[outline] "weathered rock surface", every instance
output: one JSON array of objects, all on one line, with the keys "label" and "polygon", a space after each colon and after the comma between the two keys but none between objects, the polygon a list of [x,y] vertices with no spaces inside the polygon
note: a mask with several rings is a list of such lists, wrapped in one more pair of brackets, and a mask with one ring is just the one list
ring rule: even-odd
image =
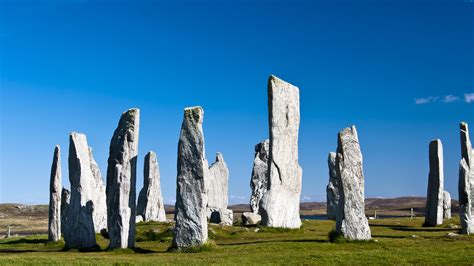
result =
[{"label": "weathered rock surface", "polygon": [[262,224],[270,227],[293,228],[299,228],[301,224],[300,216],[299,212],[302,181],[302,170],[298,163],[298,135],[300,119],[299,96],[299,89],[296,87],[274,76],[270,76],[268,83],[268,95],[270,130],[269,177],[267,187],[267,191],[263,196],[260,203],[260,213],[262,217]]},{"label": "weathered rock surface", "polygon": [[242,224],[245,226],[253,226],[257,225],[261,222],[262,218],[259,214],[252,212],[244,212],[241,217],[242,221]]},{"label": "weathered rock surface", "polygon": [[91,183],[92,187],[92,201],[94,204],[93,217],[95,232],[99,234],[102,229],[107,229],[107,215],[106,194],[106,190],[99,167],[93,157],[92,148],[89,147],[89,151],[90,165],[93,178]]},{"label": "weathered rock surface", "polygon": [[208,175],[206,176],[205,185],[206,187],[208,200],[207,207],[213,209],[227,209],[228,203],[228,183],[229,171],[224,159],[223,155],[221,153],[217,153],[215,162],[209,167]]},{"label": "weathered rock surface", "polygon": [[65,244],[66,248],[73,248],[84,249],[96,247],[95,230],[93,217],[94,205],[93,199],[96,192],[93,189],[94,177],[92,172],[91,165],[90,150],[88,146],[86,136],[76,132],[70,134],[69,151],[68,165],[69,173],[69,179],[71,186],[71,192],[70,201],[67,212],[67,216],[64,235]]},{"label": "weathered rock surface", "polygon": [[146,154],[145,158],[144,169],[144,185],[142,189],[139,194],[138,200],[137,211],[137,215],[142,217],[145,222],[153,221],[157,221],[162,222],[166,221],[166,217],[161,189],[160,180],[160,175],[158,161],[156,154],[151,151]]},{"label": "weathered rock surface", "polygon": [[443,193],[443,219],[451,219],[451,197],[449,192],[445,191]]},{"label": "weathered rock surface", "polygon": [[60,148],[58,144],[54,151],[53,161],[51,169],[50,182],[50,192],[48,226],[48,241],[56,241],[60,240],[61,236],[61,171]]},{"label": "weathered rock surface", "polygon": [[460,124],[460,129],[461,149],[461,158],[464,158],[468,167],[470,168],[472,161],[471,159],[473,155],[472,146],[470,139],[468,123],[462,122]]},{"label": "weathered rock surface", "polygon": [[259,212],[259,208],[260,202],[264,194],[266,193],[268,184],[268,169],[269,147],[269,141],[268,139],[261,142],[255,146],[255,155],[254,157],[252,173],[250,185],[252,192],[250,200],[250,204],[252,212],[257,213]]},{"label": "weathered rock surface", "polygon": [[474,234],[474,222],[472,210],[471,205],[472,205],[471,198],[472,191],[471,189],[472,185],[471,183],[472,181],[469,175],[469,168],[466,162],[465,158],[463,158],[460,163],[459,178],[459,200],[460,218],[460,222],[463,234]]},{"label": "weathered rock surface", "polygon": [[365,215],[364,188],[363,159],[356,129],[353,125],[352,127],[343,129],[338,135],[338,144],[336,161],[339,191],[340,198],[336,216],[336,231],[341,234],[346,238],[353,240],[367,240],[371,239],[371,233],[367,219]]},{"label": "weathered rock surface", "polygon": [[330,152],[328,156],[329,179],[329,182],[326,188],[327,196],[327,213],[328,219],[332,220],[336,220],[337,208],[338,208],[340,195],[339,194],[339,189],[337,169],[336,160],[336,153]]},{"label": "weathered rock surface", "polygon": [[61,199],[61,232],[64,236],[66,230],[68,213],[68,209],[70,202],[70,192],[68,189],[64,188],[62,188]]},{"label": "weathered rock surface", "polygon": [[106,189],[107,201],[107,213],[108,231],[110,239],[109,248],[133,248],[135,245],[136,203],[136,169],[139,135],[139,120],[140,114],[139,109],[134,108],[127,111],[122,114],[120,120],[111,140],[110,145],[107,172],[107,185]]},{"label": "weathered rock surface", "polygon": [[230,226],[233,225],[233,211],[228,209],[220,208],[222,209],[210,209],[210,215],[209,222],[212,223]]},{"label": "weathered rock surface", "polygon": [[428,184],[427,197],[426,207],[425,212],[425,226],[435,226],[443,224],[443,211],[444,213],[443,204],[444,180],[443,157],[443,148],[441,140],[437,139],[430,142],[429,149],[429,162],[430,168]]},{"label": "weathered rock surface", "polygon": [[178,148],[177,173],[177,184],[175,210],[175,224],[174,236],[172,244],[174,248],[182,248],[204,244],[208,240],[207,211],[207,197],[205,183],[206,176],[209,170],[207,161],[205,155],[204,137],[202,127],[204,112],[201,107],[192,107],[184,109],[184,116],[179,139]]}]

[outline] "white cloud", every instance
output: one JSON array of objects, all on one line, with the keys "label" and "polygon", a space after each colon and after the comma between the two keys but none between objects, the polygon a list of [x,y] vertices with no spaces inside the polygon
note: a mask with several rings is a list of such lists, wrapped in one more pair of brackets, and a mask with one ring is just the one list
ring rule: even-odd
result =
[{"label": "white cloud", "polygon": [[424,104],[433,103],[438,101],[439,97],[435,97],[431,96],[430,97],[422,98],[416,98],[415,100],[415,104],[419,105]]},{"label": "white cloud", "polygon": [[465,95],[464,93],[464,98],[465,102],[469,104],[474,102],[474,93],[466,93]]},{"label": "white cloud", "polygon": [[458,101],[460,98],[458,96],[450,95],[446,95],[448,96],[444,96],[442,100],[443,103],[452,103]]}]

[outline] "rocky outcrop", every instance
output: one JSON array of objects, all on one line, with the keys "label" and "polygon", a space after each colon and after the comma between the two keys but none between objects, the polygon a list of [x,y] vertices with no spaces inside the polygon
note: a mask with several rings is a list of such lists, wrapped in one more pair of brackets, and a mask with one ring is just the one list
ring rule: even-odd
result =
[{"label": "rocky outcrop", "polygon": [[70,201],[67,212],[67,216],[64,235],[65,245],[66,248],[71,248],[86,249],[96,247],[94,220],[93,218],[95,206],[93,199],[97,191],[94,190],[94,178],[91,167],[90,151],[85,134],[77,133],[70,133],[68,166],[69,172],[69,179],[71,186],[71,192]]},{"label": "rocky outcrop", "polygon": [[251,209],[253,213],[259,213],[259,205],[262,198],[265,193],[266,193],[268,184],[268,169],[269,147],[269,141],[268,139],[261,142],[255,146],[255,155],[254,157],[252,173],[250,185],[252,193],[250,199],[250,203]]},{"label": "rocky outcrop", "polygon": [[62,188],[61,197],[61,232],[64,236],[67,224],[68,209],[70,202],[70,192],[68,189],[64,188]]},{"label": "rocky outcrop", "polygon": [[462,121],[460,125],[461,153],[461,157],[459,173],[459,181],[458,185],[459,197],[460,221],[462,229],[462,233],[467,234],[473,234],[474,232],[474,159],[474,151],[470,140],[468,124]]},{"label": "rocky outcrop", "polygon": [[443,193],[443,219],[451,219],[451,197],[449,192],[445,191]]},{"label": "rocky outcrop", "polygon": [[357,131],[354,125],[353,127],[343,129],[338,135],[338,144],[336,162],[339,192],[340,197],[336,217],[336,231],[348,239],[355,240],[367,240],[371,239],[371,233],[365,213],[364,190],[363,158],[360,147]]},{"label": "rocky outcrop", "polygon": [[109,238],[110,238],[109,248],[133,248],[135,244],[136,199],[136,170],[139,135],[139,120],[140,114],[139,109],[134,108],[127,111],[122,114],[120,120],[111,140],[110,145],[107,172],[107,185],[106,189],[107,201],[107,217]]},{"label": "rocky outcrop", "polygon": [[268,83],[268,99],[269,107],[270,135],[269,162],[267,191],[263,196],[260,203],[260,213],[262,217],[262,224],[270,227],[293,228],[299,228],[301,225],[299,210],[302,181],[302,170],[298,163],[298,135],[300,119],[299,94],[298,88],[274,76],[270,76]]},{"label": "rocky outcrop", "polygon": [[172,243],[173,247],[178,249],[188,247],[200,245],[206,242],[208,238],[208,231],[206,211],[208,203],[205,184],[205,180],[209,170],[207,161],[205,155],[204,137],[202,127],[204,112],[201,107],[191,107],[185,109],[178,145],[177,176],[176,202],[175,205],[175,222],[174,237]]},{"label": "rocky outcrop", "polygon": [[56,241],[60,240],[61,236],[61,169],[60,152],[60,148],[58,144],[54,151],[53,161],[51,169],[50,182],[50,197],[49,202],[48,237],[48,241]]},{"label": "rocky outcrop", "polygon": [[252,212],[244,212],[241,217],[242,221],[242,225],[247,226],[254,226],[258,225],[261,221],[262,219],[260,215],[256,213]]},{"label": "rocky outcrop", "polygon": [[339,187],[338,180],[336,161],[336,153],[330,152],[328,156],[329,179],[329,182],[326,188],[327,196],[327,213],[328,219],[332,220],[336,220],[337,208],[339,204],[339,199],[340,197],[338,187]]},{"label": "rocky outcrop", "polygon": [[160,180],[160,175],[157,156],[154,152],[151,151],[146,154],[145,158],[144,169],[144,185],[142,189],[139,194],[138,200],[137,211],[137,215],[142,217],[142,220],[146,222],[153,221],[164,222],[166,221],[166,217],[161,189]]},{"label": "rocky outcrop", "polygon": [[430,167],[428,185],[427,195],[427,199],[425,211],[425,226],[435,226],[443,224],[443,203],[444,181],[443,156],[443,148],[441,140],[437,139],[430,142],[429,149],[429,163]]},{"label": "rocky outcrop", "polygon": [[208,204],[207,203],[208,208],[219,209],[227,209],[228,201],[228,183],[229,171],[227,166],[221,153],[217,153],[215,162],[210,166],[207,177],[205,181],[206,189],[207,190]]}]

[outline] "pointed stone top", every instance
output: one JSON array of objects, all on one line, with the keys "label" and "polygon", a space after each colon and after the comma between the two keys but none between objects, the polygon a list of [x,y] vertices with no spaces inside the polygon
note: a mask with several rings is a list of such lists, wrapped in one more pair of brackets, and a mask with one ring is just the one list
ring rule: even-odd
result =
[{"label": "pointed stone top", "polygon": [[279,78],[274,75],[270,75],[268,80],[268,84],[269,86],[274,85],[279,87],[282,86],[289,86],[290,88],[294,88],[298,89],[299,88],[286,81]]},{"label": "pointed stone top", "polygon": [[460,122],[460,130],[468,132],[469,131],[468,126],[469,125],[465,122]]},{"label": "pointed stone top", "polygon": [[186,107],[184,110],[184,112],[185,120],[187,116],[187,118],[191,118],[193,120],[197,123],[202,123],[204,112],[203,108],[200,106],[195,106],[193,107]]},{"label": "pointed stone top", "polygon": [[138,108],[131,108],[126,111],[121,114],[130,113],[139,113],[140,111],[140,109]]},{"label": "pointed stone top", "polygon": [[146,157],[152,156],[156,157],[156,153],[155,152],[150,150],[146,155]]},{"label": "pointed stone top", "polygon": [[225,161],[224,160],[222,153],[218,152],[217,151],[216,156],[215,162]]},{"label": "pointed stone top", "polygon": [[58,150],[60,150],[60,145],[58,144],[56,145],[55,146],[55,151]]}]

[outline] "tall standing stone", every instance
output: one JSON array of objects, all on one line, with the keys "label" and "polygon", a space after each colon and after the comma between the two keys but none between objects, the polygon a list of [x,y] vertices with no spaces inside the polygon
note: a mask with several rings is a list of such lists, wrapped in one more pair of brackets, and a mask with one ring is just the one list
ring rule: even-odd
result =
[{"label": "tall standing stone", "polygon": [[261,142],[255,146],[255,152],[252,172],[250,185],[252,192],[250,199],[250,203],[251,209],[253,213],[259,213],[259,205],[262,198],[265,193],[266,193],[268,184],[268,169],[269,147],[269,141],[268,139]]},{"label": "tall standing stone", "polygon": [[474,159],[474,151],[470,140],[468,124],[462,121],[460,125],[461,153],[461,157],[459,173],[459,181],[458,185],[459,197],[460,219],[463,234],[473,234],[474,232]]},{"label": "tall standing stone", "polygon": [[208,232],[206,212],[207,200],[205,181],[208,174],[208,163],[205,157],[205,152],[204,137],[202,127],[204,111],[201,107],[191,107],[185,109],[178,146],[177,175],[177,181],[175,211],[175,226],[173,242],[172,243],[173,247],[178,249],[193,246],[200,245],[206,242],[208,238]]},{"label": "tall standing stone", "polygon": [[451,197],[449,192],[445,191],[443,193],[443,219],[451,219]]},{"label": "tall standing stone", "polygon": [[107,185],[106,189],[107,201],[107,217],[109,238],[110,238],[109,248],[134,248],[135,244],[136,201],[136,169],[139,135],[139,118],[140,114],[139,109],[133,108],[123,113],[111,140],[110,145],[107,172]]},{"label": "tall standing stone", "polygon": [[93,190],[93,179],[94,179],[91,167],[90,150],[88,146],[86,136],[82,134],[74,132],[70,134],[68,166],[69,172],[69,179],[71,186],[71,194],[70,201],[67,212],[67,223],[65,226],[64,238],[66,248],[71,248],[86,249],[96,247],[95,230],[93,216],[95,205],[93,200],[94,194],[98,192]]},{"label": "tall standing stone", "polygon": [[156,154],[152,151],[151,151],[146,154],[145,158],[144,169],[144,185],[142,189],[139,194],[138,201],[137,210],[137,214],[142,216],[144,222],[155,221],[162,222],[166,221],[166,217],[161,189],[160,180],[160,175],[158,161]]},{"label": "tall standing stone", "polygon": [[429,165],[430,167],[428,184],[427,197],[425,213],[425,226],[435,226],[443,224],[443,202],[444,180],[443,157],[443,148],[441,140],[437,139],[430,142],[429,149]]},{"label": "tall standing stone", "polygon": [[61,197],[61,233],[64,235],[67,229],[66,228],[67,224],[68,210],[70,202],[70,192],[68,189],[64,188],[62,188]]},{"label": "tall standing stone", "polygon": [[60,148],[58,144],[54,151],[53,161],[51,169],[50,182],[50,193],[49,208],[48,231],[48,241],[56,241],[60,240],[61,236],[61,171]]},{"label": "tall standing stone", "polygon": [[336,152],[330,152],[328,156],[329,179],[329,183],[326,188],[327,196],[327,213],[328,219],[332,220],[336,220],[337,208],[338,208],[340,195],[339,194],[339,188],[337,171],[336,158]]},{"label": "tall standing stone", "polygon": [[298,135],[300,119],[299,96],[299,89],[296,87],[274,76],[270,76],[268,82],[268,96],[270,132],[269,165],[269,177],[267,187],[267,193],[265,193],[260,203],[260,213],[262,216],[262,224],[271,227],[294,228],[299,228],[301,225],[299,210],[302,181],[302,170],[298,163]]},{"label": "tall standing stone", "polygon": [[100,233],[102,229],[107,229],[107,215],[106,192],[106,188],[104,184],[100,170],[96,162],[93,157],[92,148],[89,147],[90,166],[92,174],[92,182],[91,182],[93,194],[92,195],[92,200],[94,204],[93,216],[95,231],[96,233]]},{"label": "tall standing stone", "polygon": [[356,126],[343,129],[338,135],[338,144],[336,162],[339,192],[340,197],[336,217],[336,231],[341,234],[346,238],[353,240],[367,240],[371,239],[371,233],[368,221],[365,215],[364,186],[363,161],[363,157],[361,151]]},{"label": "tall standing stone", "polygon": [[471,206],[472,206],[471,195],[473,191],[471,189],[472,185],[471,183],[472,181],[469,175],[469,168],[466,162],[465,158],[463,158],[460,163],[459,178],[459,200],[460,218],[460,222],[463,234],[474,234],[474,219]]},{"label": "tall standing stone", "polygon": [[215,161],[209,168],[209,174],[207,179],[205,183],[207,189],[208,205],[207,203],[208,208],[213,209],[227,209],[228,203],[228,183],[229,171],[226,163],[222,154],[217,152]]}]

